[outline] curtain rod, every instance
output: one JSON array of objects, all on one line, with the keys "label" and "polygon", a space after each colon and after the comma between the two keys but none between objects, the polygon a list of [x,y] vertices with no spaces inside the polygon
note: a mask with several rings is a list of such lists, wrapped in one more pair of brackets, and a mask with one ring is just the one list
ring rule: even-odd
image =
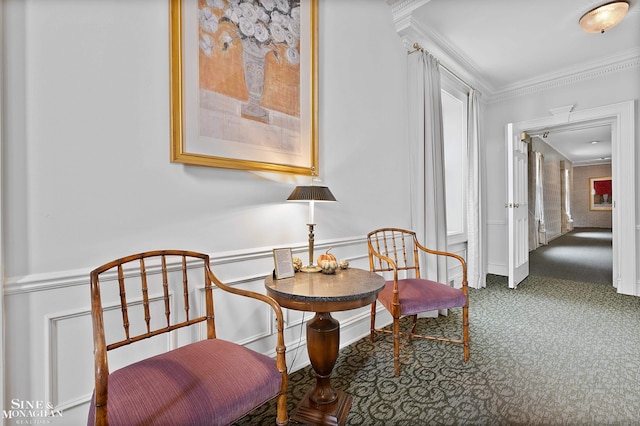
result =
[{"label": "curtain rod", "polygon": [[[471,89],[472,89],[480,93],[475,87],[467,82],[439,61],[438,60],[439,65],[452,75],[454,77]],[[415,42],[413,45],[414,50],[412,51],[407,52],[407,55],[410,55],[416,52],[426,52],[430,54],[431,55],[432,54],[422,47],[419,43]]]}]

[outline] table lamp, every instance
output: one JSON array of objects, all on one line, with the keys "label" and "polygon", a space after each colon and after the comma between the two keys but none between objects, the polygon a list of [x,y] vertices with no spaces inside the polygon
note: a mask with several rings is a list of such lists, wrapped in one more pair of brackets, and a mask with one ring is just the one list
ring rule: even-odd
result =
[{"label": "table lamp", "polygon": [[308,241],[309,247],[309,261],[308,265],[301,268],[301,272],[318,272],[322,269],[314,263],[314,234],[313,232],[315,224],[314,213],[314,206],[315,202],[335,202],[337,201],[327,186],[296,186],[286,201],[309,202],[309,219],[308,223],[309,233]]}]

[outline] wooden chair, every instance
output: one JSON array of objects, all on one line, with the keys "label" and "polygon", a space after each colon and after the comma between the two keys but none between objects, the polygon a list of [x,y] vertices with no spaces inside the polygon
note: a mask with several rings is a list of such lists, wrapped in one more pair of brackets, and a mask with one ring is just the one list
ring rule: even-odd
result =
[{"label": "wooden chair", "polygon": [[[165,250],[140,253],[115,260],[97,268],[90,273],[95,363],[95,387],[88,418],[88,425],[228,425],[273,398],[278,398],[276,423],[281,426],[288,423],[286,398],[287,380],[282,312],[280,306],[268,296],[225,285],[211,272],[209,255],[189,251]],[[267,303],[275,313],[277,324],[276,360],[237,344],[217,338],[212,283],[221,290]],[[131,364],[130,359],[149,351],[150,345],[164,347],[159,355],[150,356]],[[110,360],[118,359],[130,364],[110,373],[107,355],[108,350]],[[237,319],[225,326],[236,327],[248,318],[242,318],[243,309],[231,308]],[[147,339],[148,344],[124,347]],[[167,346],[177,347],[166,351]]]},{"label": "wooden chair", "polygon": [[[456,254],[428,249],[418,242],[415,232],[396,228],[383,228],[371,232],[367,235],[370,270],[374,272],[393,272],[393,279],[386,282],[384,289],[378,295],[378,300],[393,316],[393,330],[375,328],[376,302],[371,305],[371,339],[373,343],[375,332],[392,334],[394,343],[394,368],[395,376],[399,376],[400,337],[432,339],[463,344],[464,362],[468,362],[469,356],[468,289],[466,263],[464,259]],[[462,307],[462,339],[451,339],[440,336],[431,336],[416,334],[417,316],[420,313],[445,309]],[[445,256],[456,259],[461,263],[463,277],[461,290],[445,284],[420,278],[419,251],[438,256]],[[399,321],[403,316],[410,316],[412,320],[411,330],[407,333],[401,332]]]}]

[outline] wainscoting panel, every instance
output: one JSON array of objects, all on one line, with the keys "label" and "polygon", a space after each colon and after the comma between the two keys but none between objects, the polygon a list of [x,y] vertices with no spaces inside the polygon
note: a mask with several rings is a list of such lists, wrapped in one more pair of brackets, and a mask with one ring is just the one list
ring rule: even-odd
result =
[{"label": "wainscoting panel", "polygon": [[[45,378],[47,385],[45,399],[63,411],[87,402],[91,396],[94,380],[93,373],[93,343],[92,334],[87,332],[87,326],[91,327],[91,314],[89,309],[75,312],[53,314],[45,317],[48,334],[45,356]],[[81,388],[84,392],[78,392]]]},{"label": "wainscoting panel", "polygon": [[[45,369],[47,388],[46,401],[53,403],[59,410],[66,410],[89,401],[94,386],[93,339],[91,313],[90,309],[69,312],[56,313],[46,316],[47,337]],[[173,333],[152,338],[137,346],[124,347],[109,352],[109,369],[113,371],[140,360],[177,347],[177,334]],[[105,305],[104,316],[105,330],[114,330],[113,338],[122,338],[123,334],[120,304]],[[162,295],[150,295],[150,310],[158,312],[164,312],[164,300]],[[136,311],[142,308],[142,299],[130,300],[129,316],[132,326],[135,324]],[[77,374],[80,370],[89,374]],[[78,389],[86,392],[78,393]],[[170,300],[174,299],[171,293]]]},{"label": "wainscoting panel", "polygon": [[493,274],[505,276],[508,276],[508,250],[507,229],[507,225],[506,221],[489,221],[487,229],[488,267],[487,272]]}]

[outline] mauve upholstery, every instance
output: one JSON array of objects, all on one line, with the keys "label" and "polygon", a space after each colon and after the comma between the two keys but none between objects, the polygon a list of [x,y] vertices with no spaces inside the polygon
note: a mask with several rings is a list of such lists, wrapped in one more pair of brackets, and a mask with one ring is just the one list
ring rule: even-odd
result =
[{"label": "mauve upholstery", "polygon": [[[108,380],[108,416],[110,425],[158,425],[162,426],[185,425],[227,425],[240,418],[256,407],[277,396],[280,392],[282,377],[273,359],[233,343],[216,338],[197,342],[141,361],[112,372]],[[92,400],[88,424],[92,425],[94,421],[94,404]]]},{"label": "mauve upholstery", "polygon": [[[466,297],[462,290],[451,287],[447,285],[429,280],[411,278],[398,280],[399,296],[399,300],[401,307],[401,312],[403,316],[412,315],[423,312],[431,311],[448,308],[464,307],[466,303]],[[393,302],[393,294],[394,280],[386,281],[384,289],[378,295],[378,299],[390,312]]]}]

